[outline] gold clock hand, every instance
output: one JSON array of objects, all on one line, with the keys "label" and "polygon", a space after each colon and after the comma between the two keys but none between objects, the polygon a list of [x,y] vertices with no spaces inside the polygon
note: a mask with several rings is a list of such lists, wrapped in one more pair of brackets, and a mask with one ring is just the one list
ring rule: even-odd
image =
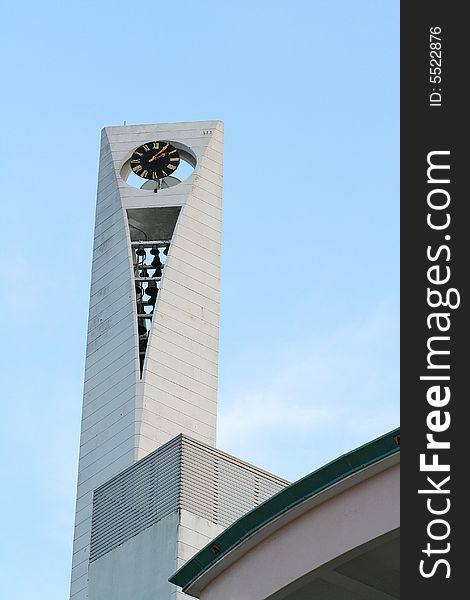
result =
[{"label": "gold clock hand", "polygon": [[160,158],[162,158],[166,156],[166,153],[160,154],[159,153],[153,156],[153,157],[149,159],[149,163]]},{"label": "gold clock hand", "polygon": [[155,158],[160,158],[161,156],[159,155],[165,156],[165,154],[163,154],[168,147],[169,145],[169,143],[167,143],[155,156]]}]

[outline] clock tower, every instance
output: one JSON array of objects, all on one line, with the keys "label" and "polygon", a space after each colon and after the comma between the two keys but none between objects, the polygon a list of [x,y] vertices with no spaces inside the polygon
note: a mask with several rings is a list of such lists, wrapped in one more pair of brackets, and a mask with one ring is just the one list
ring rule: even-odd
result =
[{"label": "clock tower", "polygon": [[285,485],[283,480],[216,450],[216,424],[223,152],[223,124],[219,121],[110,127],[102,131],[96,211],[78,477],[71,589],[71,600],[162,600],[187,597],[168,581],[168,577],[191,556],[231,522]]}]

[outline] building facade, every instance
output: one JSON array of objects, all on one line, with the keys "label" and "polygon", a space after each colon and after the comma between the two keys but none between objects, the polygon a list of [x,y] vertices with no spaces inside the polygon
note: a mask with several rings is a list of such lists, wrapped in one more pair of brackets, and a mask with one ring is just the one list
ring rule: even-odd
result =
[{"label": "building facade", "polygon": [[171,579],[191,596],[204,600],[398,600],[400,594],[400,430],[394,430],[342,456],[292,484],[245,515],[209,542],[207,546],[189,560]]},{"label": "building facade", "polygon": [[[223,124],[219,121],[112,127],[102,130],[89,313],[70,600],[116,600],[184,597],[175,585],[167,583],[169,575],[230,522],[286,485],[285,481],[215,450],[216,436],[223,149]],[[227,495],[237,498],[230,506]],[[179,167],[187,168],[179,179]]]}]

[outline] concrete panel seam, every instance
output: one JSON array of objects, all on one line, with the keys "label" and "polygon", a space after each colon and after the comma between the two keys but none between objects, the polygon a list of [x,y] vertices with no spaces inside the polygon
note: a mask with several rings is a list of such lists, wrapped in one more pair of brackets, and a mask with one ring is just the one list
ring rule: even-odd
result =
[{"label": "concrete panel seam", "polygon": [[[188,219],[193,222],[198,224],[198,225],[208,229],[212,231],[216,234],[217,238],[213,241],[219,241],[221,232],[220,228],[216,229],[210,225],[196,219],[185,212],[183,212],[182,216],[182,220],[186,221]],[[210,238],[208,239],[212,239],[214,238]]]},{"label": "concrete panel seam", "polygon": [[[212,377],[217,378],[217,375],[199,366],[189,362],[175,355],[168,352],[168,348],[165,348],[165,353],[170,357],[198,370]],[[212,366],[213,364],[217,369],[218,363],[214,363],[208,359],[200,357],[202,361],[211,363]],[[153,352],[149,356],[149,360],[153,360],[152,356]],[[158,348],[153,348],[154,352]],[[166,341],[170,344],[171,342]],[[175,345],[177,344],[172,344]]]},{"label": "concrete panel seam", "polygon": [[[188,200],[191,202],[185,204],[187,207],[197,211],[206,216],[220,223],[220,226],[222,226],[221,208],[216,207],[199,198],[192,194]],[[213,212],[207,212],[203,210],[200,206],[201,202],[204,205],[210,206],[218,212],[221,216],[214,216]]]},{"label": "concrete panel seam", "polygon": [[[203,443],[208,444],[214,444],[214,439],[204,435],[198,432],[192,432],[192,435],[203,439]],[[139,430],[138,437],[146,439],[155,444],[155,439],[149,437],[140,431]],[[176,425],[177,427],[181,427],[180,424],[170,420],[171,419],[163,418],[162,421],[162,426],[166,422]],[[162,427],[157,427],[145,422],[141,423],[145,425],[160,432]],[[169,435],[175,435],[174,433],[168,432]],[[154,451],[158,448],[154,447]],[[214,433],[215,435],[215,428]]]},{"label": "concrete panel seam", "polygon": [[[171,267],[179,271],[178,267],[173,263],[181,263],[188,267],[188,271],[197,271],[202,274],[206,277],[216,280],[215,283],[216,287],[210,285],[204,281],[203,283],[214,290],[219,291],[220,287],[220,276],[215,276],[200,268],[192,264],[187,262],[175,255],[170,258],[172,258]],[[187,276],[192,277],[189,275],[183,271],[181,271],[182,274],[186,274]]]},{"label": "concrete panel seam", "polygon": [[[120,289],[126,286],[129,287],[129,281],[123,281],[118,287],[113,289],[113,293],[117,293]],[[102,302],[106,299],[105,298],[101,298],[103,299],[99,300],[93,304],[90,301],[89,310],[97,306]],[[114,303],[120,300],[126,294],[121,294],[123,295],[119,295],[115,301],[112,302]],[[99,314],[99,311],[96,313]]]},{"label": "concrete panel seam", "polygon": [[[123,424],[125,425],[111,436],[100,442],[100,448],[95,447],[85,453],[80,454],[80,458],[84,459],[91,454],[100,450],[102,453],[102,448],[105,443],[109,442],[119,435],[128,428],[132,428],[132,435],[127,437],[122,443],[128,440],[131,436],[135,434],[133,426],[134,420],[131,425],[129,422]],[[116,445],[110,450],[101,455],[100,458],[102,458],[108,454],[109,452],[113,452],[120,444]],[[84,468],[87,468],[97,461],[94,461],[85,465]],[[93,441],[93,438],[84,444],[84,445]]]},{"label": "concrete panel seam", "polygon": [[222,189],[222,187],[218,186],[220,187],[220,191],[214,192],[205,188],[198,184],[198,181],[194,180],[193,187],[200,190],[205,194],[209,194],[215,198],[216,198],[219,203],[221,203]]},{"label": "concrete panel seam", "polygon": [[[166,330],[170,332],[165,334],[173,339],[165,339],[165,343],[166,345],[170,344],[178,348],[184,352],[193,354],[203,361],[210,363],[217,371],[218,365],[217,358],[213,359],[209,358],[201,354],[197,353],[195,347],[190,350],[176,343],[173,338],[174,334],[171,330]],[[205,347],[198,343],[194,342],[194,346],[199,346],[206,351],[208,351],[216,355],[216,351],[210,349]],[[160,330],[160,326],[157,325],[157,329],[159,329],[159,336],[162,336],[162,330]],[[178,334],[178,338],[181,337],[190,341],[193,341],[185,337]]]},{"label": "concrete panel seam", "polygon": [[[189,321],[183,321],[180,319],[178,319],[161,308],[161,303],[158,308],[157,316],[162,315],[175,322],[189,327],[214,339],[215,340],[219,340],[219,325],[206,321],[187,312],[182,309],[178,309],[178,312],[184,313],[184,314],[191,318]],[[201,329],[196,326],[197,321],[202,321],[203,324],[206,324],[216,330],[213,335],[205,330]],[[170,306],[171,308],[171,304],[167,302]]]},{"label": "concrete panel seam", "polygon": [[200,342],[196,342],[191,338],[185,335],[178,332],[176,332],[169,327],[164,325],[160,323],[156,323],[156,327],[164,329],[168,332],[168,336],[169,335],[175,334],[189,340],[190,341],[212,352],[216,352],[214,349]]},{"label": "concrete panel seam", "polygon": [[[104,228],[99,230],[99,233],[95,233],[93,240],[93,248],[95,248],[96,241],[105,234],[109,234],[109,237],[106,237],[107,240],[112,239],[113,236],[119,234],[126,232],[126,224],[124,219],[120,218],[117,220],[113,221]],[[119,208],[110,218],[115,215],[122,211],[122,208]],[[118,228],[113,232],[109,231],[114,227]],[[102,228],[102,224],[98,227]]]},{"label": "concrete panel seam", "polygon": [[[106,383],[107,384],[109,379],[112,379],[113,374],[102,381],[93,388],[88,390],[84,394],[87,398],[86,402],[84,402],[83,406],[88,406],[92,401],[95,402],[100,395],[110,390],[109,386],[104,392],[99,394],[95,396],[91,399],[88,399],[88,396],[92,395],[93,390]],[[131,377],[132,373],[137,373],[137,365],[135,365],[134,369],[132,369],[128,372],[126,372],[124,376],[116,382],[114,384],[112,387],[114,387],[123,381]],[[126,366],[130,366],[131,362],[130,364]],[[118,372],[121,373],[121,371]]]},{"label": "concrete panel seam", "polygon": [[[220,315],[210,309],[205,307],[201,307],[200,303],[188,299],[178,294],[172,290],[170,291],[166,290],[166,295],[170,296],[175,296],[180,300],[191,304],[200,309],[203,308],[204,311],[210,313],[209,317],[210,316],[215,318],[218,323],[220,319]],[[187,311],[183,311],[190,315],[192,314],[187,312]],[[175,281],[171,283],[176,283]],[[211,322],[207,321],[209,323]],[[186,286],[181,286],[184,287]]]},{"label": "concrete panel seam", "polygon": [[[160,373],[153,373],[153,375],[161,378],[177,386],[205,399],[211,399],[204,394],[200,393],[196,391],[192,388],[165,377]],[[154,359],[153,362],[158,365],[173,372],[186,378],[201,386],[209,388],[208,391],[213,394],[216,389],[205,385],[192,378],[170,368],[160,363]]]},{"label": "concrete panel seam", "polygon": [[[132,360],[135,360],[136,356],[136,344],[128,344],[125,349],[123,349],[121,354],[113,359],[109,364],[104,365],[99,363],[105,359],[111,353],[108,353],[96,361],[93,365],[89,365],[85,372],[85,377],[84,382],[88,382],[95,377],[102,374],[104,371],[104,369],[116,365],[114,364],[128,354],[132,354]],[[87,374],[91,369],[91,367],[95,367],[99,365],[99,369],[98,373],[94,373],[88,376]],[[121,344],[120,346],[114,348],[113,351],[121,348],[125,344]]]},{"label": "concrete panel seam", "polygon": [[[103,373],[99,373],[85,380],[85,393],[89,393],[95,389],[99,386],[104,382],[116,375],[116,373],[120,373],[122,369],[132,366],[131,373],[135,369],[136,357],[132,356],[127,359],[123,364],[118,366],[112,363],[103,369]],[[109,376],[108,374],[101,379],[100,375],[101,377],[107,368],[109,371]],[[91,387],[87,387],[88,383],[92,383]]]},{"label": "concrete panel seam", "polygon": [[[135,445],[131,450],[130,447],[127,451],[120,455],[114,460],[98,471],[97,471],[92,475],[81,481],[78,486],[80,488],[84,487],[86,483],[107,469],[127,455],[136,449]],[[81,494],[77,494],[77,499],[81,498],[85,494],[102,484],[98,484],[90,488],[91,487],[87,486],[86,491]],[[116,473],[114,475],[110,475],[104,479],[103,483],[112,478]],[[125,441],[129,441],[130,437]]]},{"label": "concrete panel seam", "polygon": [[[106,345],[96,349],[92,351],[86,361],[85,369],[86,369],[95,365],[102,359],[107,357],[110,353],[117,351],[127,343],[129,348],[136,347],[137,341],[135,335],[131,335],[127,332],[123,331],[121,334],[117,334],[115,337],[110,339]],[[111,340],[119,337],[119,335],[123,335],[124,340],[117,345],[112,347],[108,350],[100,357],[92,357],[92,355],[102,350],[106,349]],[[94,359],[92,360],[88,360],[89,357]]]},{"label": "concrete panel seam", "polygon": [[[176,284],[180,285],[180,286],[185,288],[194,293],[198,294],[207,299],[212,301],[213,302],[218,304],[219,302],[215,300],[213,296],[208,296],[199,292],[198,292],[177,280],[172,278],[172,273],[168,274],[168,271],[166,274],[166,278]],[[220,291],[213,288],[209,288],[214,291],[218,292]],[[185,276],[191,279],[195,279],[188,276]],[[209,286],[204,286],[207,287],[211,287]]]},{"label": "concrete panel seam", "polygon": [[215,385],[210,385],[203,382],[191,376],[184,373],[178,369],[170,366],[161,362],[161,355],[156,355],[158,356],[151,359],[153,363],[157,366],[157,370],[156,372],[150,369],[147,369],[148,371],[153,373],[156,377],[160,376],[160,372],[158,369],[158,366],[165,368],[193,381],[199,385],[209,388],[213,391],[217,391],[217,382],[214,381]]},{"label": "concrete panel seam", "polygon": [[205,257],[203,258],[198,254],[194,253],[180,245],[180,238],[186,239],[181,235],[177,235],[173,241],[172,240],[172,244],[176,250],[177,249],[182,252],[189,254],[195,257],[200,260],[203,260],[212,265],[220,269],[220,256],[208,249],[203,248],[203,247],[198,245],[198,247],[207,252],[214,255],[213,262],[212,262]]},{"label": "concrete panel seam", "polygon": [[[103,453],[102,450],[103,442],[100,448],[94,448],[85,454],[80,455],[81,460],[82,459],[99,450],[101,452],[100,456],[96,460],[92,460],[90,463],[83,465],[81,471],[88,469],[100,460],[104,458],[109,454],[116,451],[119,447],[126,443],[135,436],[135,428],[131,424],[132,433],[129,435],[121,442],[115,446]],[[111,440],[124,431],[129,428],[129,423],[126,423],[126,426],[106,440],[106,442]],[[135,423],[135,421],[132,422]]]},{"label": "concrete panel seam", "polygon": [[[111,271],[107,270],[104,274],[97,273],[102,270],[109,265],[103,265],[92,271],[92,280],[91,287],[96,288],[100,281],[106,277],[110,278],[115,279],[119,276],[129,272],[129,279],[131,275],[130,261],[130,257],[127,253],[126,256],[117,264],[113,267]],[[127,267],[123,269],[120,269],[123,265]],[[91,297],[96,293],[97,292],[92,292]]]},{"label": "concrete panel seam", "polygon": [[[207,421],[199,419],[181,411],[173,406],[165,405],[159,401],[158,403],[163,405],[166,408],[168,408],[192,421],[214,428]],[[143,408],[135,409],[153,415],[158,418],[167,420],[177,425],[180,425],[180,421],[175,421],[167,416],[163,416],[153,411],[149,405],[144,405]],[[207,413],[211,417],[211,421],[217,414],[198,407],[194,407]],[[143,422],[147,424],[152,425],[147,421],[143,419],[135,422]],[[145,396],[144,401],[145,403]]]},{"label": "concrete panel seam", "polygon": [[[96,343],[101,337],[106,335],[109,331],[108,329],[108,331],[104,331],[99,335],[90,340],[89,340],[87,335],[87,348],[89,344]],[[121,319],[113,324],[113,328],[115,327],[123,321],[127,319],[129,319],[129,317],[133,317],[134,315],[129,310],[129,314],[127,314]],[[109,338],[105,343],[107,344],[117,337],[117,333],[113,338]],[[93,351],[99,350],[98,349],[104,347],[102,346]]]},{"label": "concrete panel seam", "polygon": [[[104,408],[113,401],[116,397],[114,395],[113,398],[97,409],[92,412],[91,412],[84,418],[88,418],[90,417],[103,408]],[[95,402],[105,394],[113,388],[110,388],[98,396],[94,398],[87,403],[87,407],[88,406],[94,402]],[[124,393],[125,391],[135,387],[135,383],[134,382],[128,385],[128,387],[123,389],[119,394]],[[127,379],[127,376],[112,386],[113,387],[115,387],[121,383],[125,379]]]}]

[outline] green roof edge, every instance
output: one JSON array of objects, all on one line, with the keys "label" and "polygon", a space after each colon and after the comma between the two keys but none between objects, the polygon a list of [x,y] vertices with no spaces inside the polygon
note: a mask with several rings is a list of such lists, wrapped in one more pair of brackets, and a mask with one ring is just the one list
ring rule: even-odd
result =
[{"label": "green roof edge", "polygon": [[[396,453],[400,450],[399,441],[400,429],[397,428],[341,456],[288,486],[241,517],[221,533],[183,565],[180,569],[169,578],[170,582],[181,587],[184,591],[206,571],[246,539],[265,526],[298,505],[342,480]],[[216,554],[213,550],[214,546],[219,550]]]}]

